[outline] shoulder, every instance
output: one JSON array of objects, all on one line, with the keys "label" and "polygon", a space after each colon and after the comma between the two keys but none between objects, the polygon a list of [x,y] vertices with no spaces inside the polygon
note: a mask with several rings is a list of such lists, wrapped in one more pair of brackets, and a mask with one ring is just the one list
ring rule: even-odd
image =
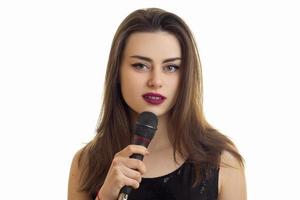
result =
[{"label": "shoulder", "polygon": [[[80,173],[82,170],[82,169],[86,163],[87,161],[87,147],[88,147],[87,145],[81,148],[76,152],[75,153],[74,155],[71,163],[71,167],[70,172],[73,172],[74,176],[76,173],[76,175]],[[72,175],[71,173],[70,175]]]},{"label": "shoulder", "polygon": [[80,149],[76,152],[75,153],[72,160],[71,165],[71,171],[76,172],[78,172],[80,168],[79,165],[79,160],[80,160],[84,157],[83,153],[84,151],[84,147]]},{"label": "shoulder", "polygon": [[[227,167],[231,166],[233,168],[237,168],[235,169],[242,168],[243,168],[243,166],[237,158],[230,152],[226,150],[224,150],[223,152],[222,150],[221,159],[221,164],[220,162],[221,167]],[[234,151],[235,149],[238,153],[238,149],[234,147]]]},{"label": "shoulder", "polygon": [[82,171],[80,166],[79,164],[79,160],[82,159],[84,163],[84,148],[81,148],[81,149],[77,151],[73,157],[71,165],[69,174],[68,191],[68,199],[77,200],[85,200],[89,199],[88,195],[85,193],[79,191],[80,179],[81,171]]},{"label": "shoulder", "polygon": [[[244,167],[240,161],[231,153],[227,151],[224,150],[221,155],[221,160],[219,174],[219,183],[218,187],[219,191],[219,200],[245,200],[247,199],[246,188],[246,181],[245,176]],[[234,149],[238,152],[238,151],[235,147]]]}]

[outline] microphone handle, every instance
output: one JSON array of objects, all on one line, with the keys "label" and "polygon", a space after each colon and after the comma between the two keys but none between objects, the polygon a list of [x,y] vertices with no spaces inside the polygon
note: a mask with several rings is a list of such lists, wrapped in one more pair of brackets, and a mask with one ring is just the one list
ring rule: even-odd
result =
[{"label": "microphone handle", "polygon": [[[126,200],[128,199],[128,195],[129,195],[133,188],[130,186],[123,186],[121,190],[120,189],[120,194],[118,200]],[[134,158],[142,161],[144,157],[142,154],[133,154],[129,157],[132,158]]]}]

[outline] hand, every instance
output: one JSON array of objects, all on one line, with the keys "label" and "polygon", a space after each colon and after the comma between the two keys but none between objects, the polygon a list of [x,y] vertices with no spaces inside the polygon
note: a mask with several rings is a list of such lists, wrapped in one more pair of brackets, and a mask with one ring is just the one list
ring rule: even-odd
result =
[{"label": "hand", "polygon": [[142,179],[142,174],[146,173],[146,167],[143,161],[138,160],[133,158],[128,157],[135,153],[140,154],[145,156],[149,154],[148,150],[144,146],[138,145],[129,145],[120,151],[121,152],[116,153],[112,162],[110,168],[103,184],[98,194],[101,200],[113,200],[117,199],[120,191],[122,187],[126,185],[131,186],[136,189],[138,188],[140,183]]}]

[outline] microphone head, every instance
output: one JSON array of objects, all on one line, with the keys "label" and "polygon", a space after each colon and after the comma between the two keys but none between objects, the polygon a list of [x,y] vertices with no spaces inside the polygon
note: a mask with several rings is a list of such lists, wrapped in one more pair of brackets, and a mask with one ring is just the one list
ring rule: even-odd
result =
[{"label": "microphone head", "polygon": [[146,111],[147,112],[144,112],[140,113],[136,122],[135,133],[136,134],[140,136],[145,137],[150,140],[153,138],[154,134],[157,129],[158,119],[156,115],[154,113]]}]

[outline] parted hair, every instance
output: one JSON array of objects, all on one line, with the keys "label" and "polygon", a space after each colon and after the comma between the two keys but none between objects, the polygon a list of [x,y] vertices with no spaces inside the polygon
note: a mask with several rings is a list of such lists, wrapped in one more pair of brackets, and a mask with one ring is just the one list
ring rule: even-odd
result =
[{"label": "parted hair", "polygon": [[199,54],[195,40],[191,31],[187,25],[180,17],[173,13],[157,8],[138,9],[130,14],[122,21],[114,36],[111,47],[105,77],[103,102],[96,129],[96,134],[94,138],[81,149],[79,157],[78,165],[81,171],[80,182],[80,191],[86,191],[91,197],[94,197],[103,184],[115,154],[131,143],[133,136],[133,121],[131,113],[131,109],[124,100],[121,93],[120,80],[120,67],[125,46],[128,38],[132,33],[141,32],[151,32],[164,31],[174,35],[180,43],[182,60],[181,64],[180,83],[176,102],[169,112],[168,131],[168,136],[174,149],[173,156],[177,163],[175,152],[179,152],[184,157],[193,163],[196,175],[193,181],[193,186],[199,184],[203,178],[208,176],[211,168],[220,168],[221,154],[224,151],[228,151],[239,161],[241,166],[244,166],[244,159],[237,150],[233,142],[226,136],[216,129],[206,121],[203,110],[203,90],[202,69]]}]

